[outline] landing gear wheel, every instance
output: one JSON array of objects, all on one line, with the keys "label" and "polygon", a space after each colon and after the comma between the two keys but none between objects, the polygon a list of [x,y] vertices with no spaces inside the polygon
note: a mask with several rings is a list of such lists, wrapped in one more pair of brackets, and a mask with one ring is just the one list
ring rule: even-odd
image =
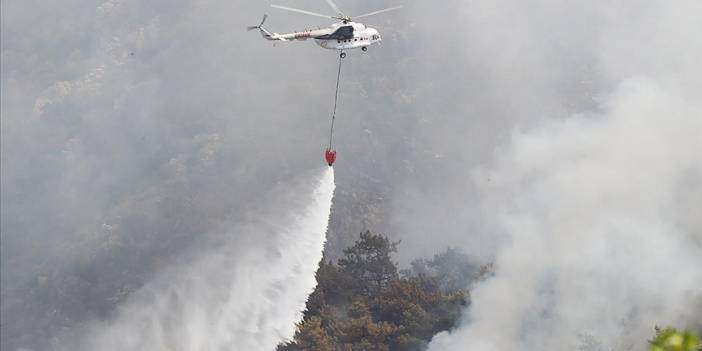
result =
[{"label": "landing gear wheel", "polygon": [[362,47],[362,51],[367,52],[368,51],[368,47]]},{"label": "landing gear wheel", "polygon": [[340,58],[342,58],[342,59],[346,57],[346,53],[345,52],[341,52],[340,54]]}]

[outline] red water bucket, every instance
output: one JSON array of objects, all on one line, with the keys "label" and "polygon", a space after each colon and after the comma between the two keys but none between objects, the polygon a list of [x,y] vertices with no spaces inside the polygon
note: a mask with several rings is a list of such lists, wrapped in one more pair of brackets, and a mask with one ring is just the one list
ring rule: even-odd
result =
[{"label": "red water bucket", "polygon": [[336,159],[336,152],[335,150],[327,149],[325,152],[325,159],[328,165],[331,166],[332,166]]}]

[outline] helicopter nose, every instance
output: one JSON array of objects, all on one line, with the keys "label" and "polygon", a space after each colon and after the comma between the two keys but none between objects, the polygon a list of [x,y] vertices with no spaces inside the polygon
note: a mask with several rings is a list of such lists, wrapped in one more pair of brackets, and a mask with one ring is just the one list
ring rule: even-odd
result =
[{"label": "helicopter nose", "polygon": [[374,28],[370,28],[371,31],[370,32],[372,39],[376,41],[380,41],[382,39],[378,31]]}]

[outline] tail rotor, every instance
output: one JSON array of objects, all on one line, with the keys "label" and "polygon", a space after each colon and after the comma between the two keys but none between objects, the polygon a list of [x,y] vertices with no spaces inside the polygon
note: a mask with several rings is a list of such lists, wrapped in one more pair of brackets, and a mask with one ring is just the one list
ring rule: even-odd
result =
[{"label": "tail rotor", "polygon": [[268,16],[267,14],[264,14],[263,18],[259,25],[257,26],[251,26],[247,27],[247,30],[250,31],[256,29],[261,29],[266,20]]}]

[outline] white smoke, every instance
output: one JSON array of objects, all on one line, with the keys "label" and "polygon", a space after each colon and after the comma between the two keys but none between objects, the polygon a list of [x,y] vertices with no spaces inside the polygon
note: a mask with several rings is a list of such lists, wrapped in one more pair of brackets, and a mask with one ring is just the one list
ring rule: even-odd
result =
[{"label": "white smoke", "polygon": [[[525,131],[514,132],[508,146],[498,152],[488,166],[474,168],[472,174],[481,202],[480,218],[496,243],[495,276],[473,288],[471,305],[465,312],[461,325],[455,330],[434,336],[429,350],[644,350],[657,325],[670,325],[680,328],[700,326],[702,294],[702,224],[698,216],[702,203],[702,72],[698,63],[702,58],[702,43],[690,33],[699,32],[700,1],[618,1],[589,1],[576,4],[541,1],[530,3],[506,0],[496,3],[520,10],[513,17],[528,28],[516,41],[524,45],[535,45],[539,54],[559,53],[544,63],[534,64],[524,71],[547,77],[565,68],[569,71],[583,70],[582,81],[556,80],[547,86],[550,95],[529,95],[537,106],[566,105],[556,119],[544,120],[542,108],[525,109],[519,113],[536,121]],[[569,89],[591,102],[569,106],[565,93]],[[500,84],[527,90],[528,86],[505,78]]]},{"label": "white smoke", "polygon": [[643,349],[656,324],[685,326],[702,312],[693,310],[694,302],[702,297],[702,253],[699,222],[695,223],[702,200],[702,159],[699,153],[702,148],[701,101],[690,101],[670,93],[650,79],[631,79],[624,81],[603,104],[601,114],[577,115],[563,121],[553,121],[526,133],[514,135],[511,148],[500,155],[491,169],[475,171],[474,177],[484,190],[485,218],[493,219],[504,235],[496,261],[496,275],[475,289],[471,308],[465,316],[465,326],[451,333],[439,334],[431,343],[430,350],[553,350],[576,349],[581,341],[595,340],[606,349]]},{"label": "white smoke", "polygon": [[309,196],[294,190],[275,197],[274,202],[284,209],[255,213],[256,218],[247,224],[229,228],[214,250],[208,250],[193,259],[181,262],[173,269],[164,273],[137,293],[120,309],[115,320],[88,327],[79,346],[70,345],[70,340],[57,340],[64,349],[108,350],[272,350],[282,341],[292,338],[296,323],[300,321],[307,298],[316,285],[315,272],[321,259],[334,189],[334,177],[332,169],[328,168],[318,180],[319,184]]}]

